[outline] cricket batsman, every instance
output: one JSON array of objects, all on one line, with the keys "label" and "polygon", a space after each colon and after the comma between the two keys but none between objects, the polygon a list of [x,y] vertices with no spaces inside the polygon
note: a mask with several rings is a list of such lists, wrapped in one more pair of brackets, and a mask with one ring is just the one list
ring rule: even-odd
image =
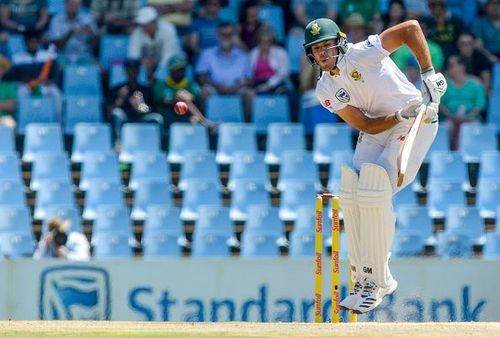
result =
[{"label": "cricket batsman", "polygon": [[[311,64],[319,66],[322,72],[316,88],[317,97],[325,108],[338,115],[351,126],[360,131],[353,159],[354,169],[343,164],[339,193],[344,216],[344,222],[352,271],[355,284],[352,291],[340,304],[341,308],[360,314],[373,310],[380,304],[385,296],[394,292],[398,284],[391,274],[388,264],[395,228],[395,217],[392,204],[393,195],[413,181],[429,148],[434,140],[438,126],[438,111],[440,100],[447,87],[444,76],[440,73],[435,73],[426,41],[418,22],[414,20],[407,21],[387,29],[379,35],[370,35],[367,40],[356,44],[348,43],[346,36],[333,20],[322,18],[310,22],[305,29],[304,49]],[[388,56],[403,44],[407,45],[416,57],[420,67],[422,84],[420,91],[408,80]],[[398,169],[397,160],[400,148],[418,112],[423,110],[425,114],[410,157],[410,162],[402,185],[397,187]]]}]

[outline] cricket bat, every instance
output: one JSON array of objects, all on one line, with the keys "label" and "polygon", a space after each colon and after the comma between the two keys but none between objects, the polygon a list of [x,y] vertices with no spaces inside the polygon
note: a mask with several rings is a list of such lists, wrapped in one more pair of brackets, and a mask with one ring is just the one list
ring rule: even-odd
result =
[{"label": "cricket bat", "polygon": [[425,106],[421,106],[415,119],[402,145],[397,159],[398,175],[397,186],[400,187],[403,183],[406,172],[409,164],[410,156],[412,152],[417,135],[424,118],[425,114]]}]

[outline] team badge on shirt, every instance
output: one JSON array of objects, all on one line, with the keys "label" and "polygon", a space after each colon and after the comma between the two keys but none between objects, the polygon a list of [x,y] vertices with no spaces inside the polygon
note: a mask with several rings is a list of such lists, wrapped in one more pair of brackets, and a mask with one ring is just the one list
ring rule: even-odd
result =
[{"label": "team badge on shirt", "polygon": [[350,96],[344,88],[340,88],[336,93],[335,96],[340,102],[344,103],[348,103],[350,100]]},{"label": "team badge on shirt", "polygon": [[317,24],[319,23],[313,23],[313,25],[311,27],[310,31],[312,35],[318,35],[320,33],[321,27]]},{"label": "team badge on shirt", "polygon": [[362,79],[362,76],[360,72],[359,72],[355,69],[353,70],[352,70],[350,74],[349,74],[351,78],[353,78],[354,81],[358,81]]}]

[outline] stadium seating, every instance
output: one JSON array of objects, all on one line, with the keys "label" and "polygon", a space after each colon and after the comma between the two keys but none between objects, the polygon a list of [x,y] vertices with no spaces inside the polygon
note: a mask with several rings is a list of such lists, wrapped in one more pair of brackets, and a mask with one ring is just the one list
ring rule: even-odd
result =
[{"label": "stadium seating", "polygon": [[13,153],[16,151],[15,142],[14,132],[11,128],[4,126],[0,126],[0,153]]},{"label": "stadium seating", "polygon": [[136,155],[132,164],[129,188],[133,190],[137,190],[141,183],[147,181],[152,181],[161,182],[166,184],[170,184],[170,168],[168,165],[166,153],[159,152],[157,153],[139,153]]},{"label": "stadium seating", "polygon": [[208,97],[206,104],[206,116],[208,120],[213,121],[217,123],[240,123],[244,122],[243,105],[241,96],[237,95],[212,95]]},{"label": "stadium seating", "polygon": [[242,181],[250,181],[259,184],[264,184],[268,187],[269,183],[267,165],[264,161],[264,153],[244,152],[238,152],[234,154],[234,160],[230,170],[228,184],[228,189],[232,191],[235,189],[237,182]]},{"label": "stadium seating", "polygon": [[495,150],[496,151],[483,151],[480,156],[480,164],[479,168],[478,181],[480,182],[487,179],[500,179],[500,171],[497,169],[500,168],[500,152]]},{"label": "stadium seating", "polygon": [[265,157],[265,162],[269,164],[280,164],[282,160],[285,151],[296,150],[305,150],[305,138],[303,126],[301,124],[289,123],[273,123],[269,125]]},{"label": "stadium seating", "polygon": [[97,207],[95,213],[95,217],[92,228],[92,234],[101,233],[114,231],[126,233],[130,235],[132,234],[132,225],[128,209],[122,205],[103,205]]},{"label": "stadium seating", "polygon": [[286,96],[266,95],[258,95],[253,98],[252,109],[252,117],[251,119],[255,126],[258,134],[266,134],[268,131],[270,123],[290,123],[290,115],[288,98]]},{"label": "stadium seating", "polygon": [[132,248],[135,244],[132,231],[132,225],[126,208],[118,205],[112,206],[99,206],[96,210],[92,234],[91,243],[93,247],[93,258],[98,259],[123,258],[131,258],[133,253]]},{"label": "stadium seating", "polygon": [[422,254],[424,250],[425,238],[418,230],[414,229],[402,228],[404,229],[397,229],[395,233],[395,237],[393,242],[392,253],[393,257],[407,257],[418,256]]},{"label": "stadium seating", "polygon": [[217,183],[211,182],[192,180],[183,193],[183,200],[180,217],[184,221],[194,221],[198,219],[198,208],[203,205],[212,205],[221,206],[222,202]]},{"label": "stadium seating", "polygon": [[109,124],[99,123],[77,123],[74,128],[73,145],[71,159],[72,162],[83,162],[86,152],[108,152],[112,150],[111,135],[111,130]]},{"label": "stadium seating", "polygon": [[435,151],[450,151],[450,141],[449,128],[447,124],[443,123],[441,123],[438,128],[436,136],[429,150],[426,155],[426,157],[424,161],[428,162],[431,154]]},{"label": "stadium seating", "polygon": [[121,178],[117,156],[115,152],[87,152],[82,163],[81,178],[79,188],[84,191],[88,189],[89,185],[93,182],[106,182],[116,184],[121,184]]},{"label": "stadium seating", "polygon": [[458,152],[434,151],[430,157],[428,181],[430,185],[433,181],[450,182],[462,182],[463,188],[467,189],[469,185],[469,180],[466,165],[462,158],[462,155]]},{"label": "stadium seating", "polygon": [[105,69],[109,69],[112,65],[122,63],[127,57],[129,38],[127,35],[107,35],[102,36],[100,40],[100,47],[99,62]]},{"label": "stadium seating", "polygon": [[9,34],[9,37],[7,41],[7,51],[11,57],[15,54],[17,53],[26,52],[27,50],[24,37],[22,34]]},{"label": "stadium seating", "polygon": [[333,162],[333,153],[337,151],[352,151],[352,128],[348,125],[344,123],[338,123],[334,124],[318,124],[315,126],[313,147],[314,161],[319,164],[327,164]]},{"label": "stadium seating", "polygon": [[250,181],[237,181],[234,187],[231,198],[230,218],[234,221],[246,221],[248,216],[248,210],[251,205],[271,205],[269,193],[266,189],[264,184]]},{"label": "stadium seating", "polygon": [[134,220],[144,220],[147,216],[147,207],[155,205],[164,205],[168,206],[172,205],[172,200],[170,188],[169,184],[167,182],[155,181],[142,181],[140,185],[137,188],[134,195],[134,205],[131,214],[131,218]]},{"label": "stadium seating", "polygon": [[461,126],[459,138],[459,144],[460,150],[466,162],[479,162],[479,157],[482,151],[498,150],[497,134],[498,128],[492,124],[465,123]]},{"label": "stadium seating", "polygon": [[71,225],[70,227],[70,231],[80,232],[84,231],[81,223],[79,210],[74,206],[57,206],[55,207],[50,207],[46,208],[45,218],[42,225],[42,233],[48,232],[48,221],[54,218],[58,218],[66,221],[70,221]]},{"label": "stadium seating", "polygon": [[328,191],[333,192],[338,192],[340,187],[341,172],[342,164],[346,163],[345,164],[352,168],[353,168],[353,155],[354,155],[353,151],[346,150],[342,151],[335,151],[332,156],[332,160],[330,164],[329,177],[327,185]]},{"label": "stadium seating", "polygon": [[299,120],[304,126],[305,130],[307,134],[311,134],[314,132],[316,125],[321,124],[332,124],[340,122],[341,120],[336,114],[332,113],[328,110],[322,106],[315,94],[314,90],[309,90],[302,95],[299,100]]},{"label": "stadium seating", "polygon": [[64,67],[63,74],[63,93],[66,97],[73,96],[88,95],[93,96],[102,97],[102,90],[100,70],[97,65],[68,65]]},{"label": "stadium seating", "polygon": [[97,96],[71,96],[66,98],[65,102],[64,129],[66,134],[73,134],[76,123],[97,123],[102,121],[102,107],[101,98]]},{"label": "stadium seating", "polygon": [[301,182],[294,182],[296,183],[291,183],[286,186],[286,189],[281,192],[281,200],[279,212],[279,218],[284,221],[294,221],[297,216],[297,208],[302,205],[310,206],[314,206],[315,200],[316,190],[314,184],[309,183],[309,184]]},{"label": "stadium seating", "polygon": [[76,207],[73,193],[73,189],[71,185],[57,182],[52,182],[42,181],[37,192],[35,205],[34,218],[42,220],[47,218],[47,213],[49,208],[60,207]]},{"label": "stadium seating", "polygon": [[500,178],[495,179],[484,179],[480,180],[477,189],[478,192],[477,195],[476,203],[479,209],[481,217],[486,218],[495,218],[496,214],[497,208],[500,202]]},{"label": "stadium seating", "polygon": [[483,258],[488,259],[499,259],[500,257],[500,232],[496,232],[494,233],[490,233],[486,234],[485,245],[484,243],[483,252]]},{"label": "stadium seating", "polygon": [[142,240],[143,252],[144,258],[171,257],[179,257],[183,253],[179,244],[180,240],[184,238],[182,222],[179,220],[180,212],[179,208],[162,205],[161,206],[155,205],[147,208],[147,210]]},{"label": "stadium seating", "polygon": [[199,216],[193,233],[192,252],[192,257],[197,258],[216,257],[220,258],[227,257],[230,255],[229,245],[233,234],[232,224],[229,218],[229,210],[225,207],[209,205],[199,207],[200,218]]},{"label": "stadium seating", "polygon": [[20,167],[20,162],[17,153],[10,153],[0,153],[0,181],[10,181],[22,183],[22,179]]},{"label": "stadium seating", "polygon": [[[299,206],[297,209],[297,217],[294,223],[294,228],[290,235],[290,241],[289,256],[294,258],[301,257],[312,257],[314,253],[315,241],[315,209],[310,206]],[[325,226],[323,228],[323,233],[331,227]],[[324,213],[324,218],[328,219],[327,213]],[[325,221],[323,224],[327,224]]]},{"label": "stadium seating", "polygon": [[96,218],[98,207],[111,205],[112,206],[124,206],[124,199],[121,184],[101,181],[90,181],[85,192],[85,203],[82,216],[84,219],[93,220]]},{"label": "stadium seating", "polygon": [[262,258],[274,258],[279,256],[280,250],[279,252],[278,240],[284,235],[283,230],[283,226],[278,217],[279,212],[277,208],[264,205],[255,205],[253,206],[249,206],[248,211],[249,216],[245,226],[241,241],[241,257],[246,258],[253,258],[257,257]]},{"label": "stadium seating", "polygon": [[132,162],[136,153],[143,152],[161,152],[161,142],[159,126],[157,124],[137,123],[127,123],[123,125],[121,132],[121,148],[119,156],[119,161],[128,163]]},{"label": "stadium seating", "polygon": [[271,26],[275,33],[276,41],[283,42],[285,37],[285,30],[283,10],[280,6],[270,5],[261,5],[259,8],[259,12],[258,16],[261,21],[266,22],[270,26]]},{"label": "stadium seating", "polygon": [[472,206],[454,205],[450,205],[447,209],[445,221],[445,232],[453,232],[466,233],[472,240],[480,242],[481,238],[484,234],[484,222],[480,216],[478,208]]},{"label": "stadium seating", "polygon": [[412,186],[408,185],[400,191],[393,195],[393,207],[396,212],[398,210],[400,206],[404,206],[409,205],[416,206],[418,203],[417,198],[417,194],[412,190]]},{"label": "stadium seating", "polygon": [[218,142],[216,154],[216,162],[220,164],[233,164],[234,156],[236,152],[246,152],[248,153],[257,151],[257,143],[255,126],[250,124],[236,123],[224,123],[220,125],[218,132]]},{"label": "stadium seating", "polygon": [[38,152],[33,163],[32,174],[30,185],[30,189],[34,191],[38,190],[42,181],[58,182],[71,185],[72,181],[70,172],[69,161],[66,154],[61,152]]},{"label": "stadium seating", "polygon": [[56,124],[29,124],[26,129],[26,133],[24,143],[24,150],[22,158],[23,162],[31,162],[34,160],[36,152],[62,152],[64,148],[63,143],[62,132],[60,126]]},{"label": "stadium seating", "polygon": [[25,195],[24,188],[21,182],[9,181],[0,181],[0,206],[19,207],[26,207],[26,199]]},{"label": "stadium seating", "polygon": [[434,230],[434,225],[433,220],[429,217],[427,208],[425,206],[421,206],[408,204],[398,206],[396,214],[397,216],[397,229],[405,229],[417,233],[421,236],[423,240],[426,240],[433,236]]},{"label": "stadium seating", "polygon": [[195,125],[183,123],[173,123],[170,128],[170,135],[168,159],[169,162],[178,164],[183,162],[186,151],[208,151],[209,147],[208,134],[206,127],[199,125]]},{"label": "stadium seating", "polygon": [[317,166],[313,160],[313,156],[310,152],[300,151],[287,151],[283,154],[277,187],[280,191],[285,190],[288,184],[296,182],[301,182],[315,184],[317,189],[320,190],[321,186],[319,180],[318,170]]},{"label": "stadium seating", "polygon": [[93,257],[95,259],[116,259],[131,258],[133,255],[132,247],[130,244],[130,236],[126,233],[118,231],[111,231],[107,232],[103,232],[92,235]]},{"label": "stadium seating", "polygon": [[449,205],[459,205],[466,206],[465,195],[462,189],[462,183],[460,182],[434,181],[429,183],[428,188],[427,205],[428,203],[429,216],[433,218],[443,218]]},{"label": "stadium seating", "polygon": [[219,174],[217,165],[215,161],[215,156],[213,153],[205,152],[187,151],[185,154],[184,160],[182,164],[178,186],[180,190],[185,190],[192,180],[203,180],[207,182],[219,183]]},{"label": "stadium seating", "polygon": [[291,73],[299,73],[300,69],[301,59],[304,53],[303,45],[304,41],[304,37],[300,34],[298,35],[287,35],[285,45],[287,53],[289,58],[290,64],[290,69]]},{"label": "stadium seating", "polygon": [[[498,126],[500,126],[500,75],[498,75],[495,83],[499,83],[496,90],[494,90],[489,100],[488,110],[487,114],[488,120],[487,118],[488,123]],[[500,69],[497,65],[496,69]]]},{"label": "stadium seating", "polygon": [[60,122],[58,118],[54,101],[51,97],[21,97],[18,99],[17,116],[16,120],[17,122],[17,132],[20,134],[25,134],[28,125],[35,123],[55,123]]},{"label": "stadium seating", "polygon": [[124,83],[128,80],[128,76],[126,72],[125,68],[123,64],[114,64],[110,66],[109,74],[109,79],[108,84],[110,88],[111,88],[115,87]]},{"label": "stadium seating", "polygon": [[465,233],[444,232],[439,234],[438,233],[436,249],[436,254],[441,257],[446,258],[468,258],[472,256],[472,241],[469,235]]}]

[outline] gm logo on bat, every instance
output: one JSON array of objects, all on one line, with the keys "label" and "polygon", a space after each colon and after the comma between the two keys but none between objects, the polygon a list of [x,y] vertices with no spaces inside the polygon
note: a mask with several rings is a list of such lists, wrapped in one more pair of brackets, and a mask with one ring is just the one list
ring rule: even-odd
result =
[{"label": "gm logo on bat", "polygon": [[110,315],[111,304],[110,297],[110,286],[109,275],[104,269],[90,266],[60,266],[46,269],[41,273],[40,284],[40,291],[39,314],[40,319],[55,320],[110,320]]}]

